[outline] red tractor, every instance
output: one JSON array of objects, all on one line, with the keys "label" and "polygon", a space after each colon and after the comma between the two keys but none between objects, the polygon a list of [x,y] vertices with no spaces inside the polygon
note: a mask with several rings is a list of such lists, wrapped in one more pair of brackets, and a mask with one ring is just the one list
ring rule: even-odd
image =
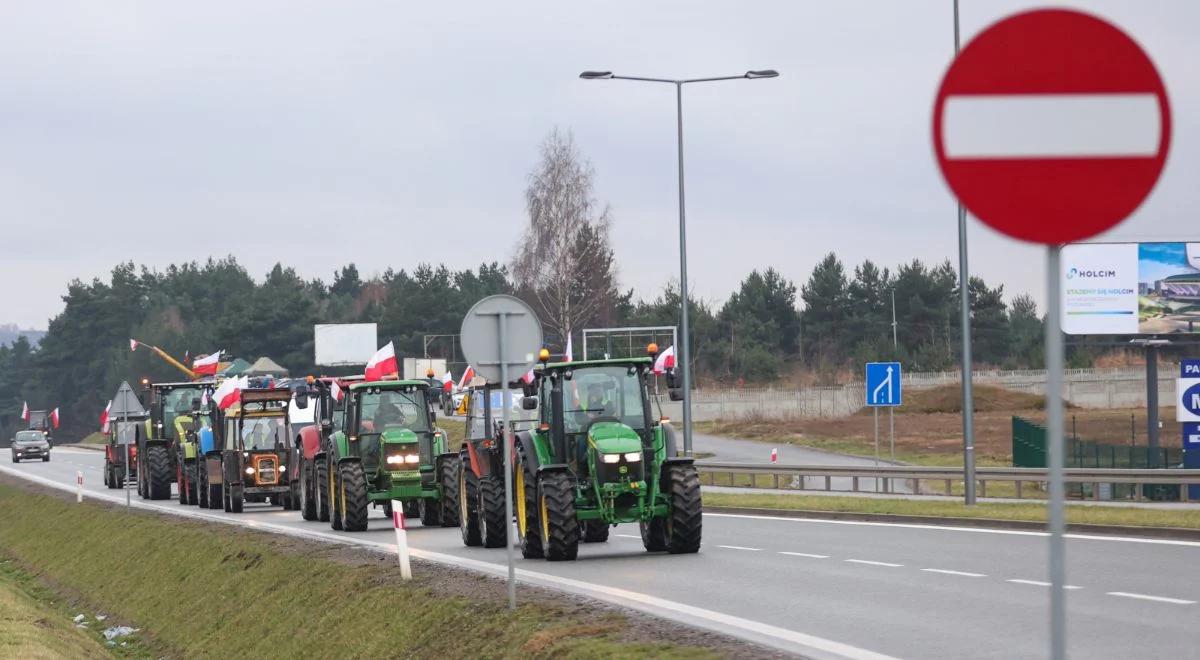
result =
[{"label": "red tractor", "polygon": [[295,442],[296,459],[293,464],[298,465],[300,505],[303,519],[329,522],[330,516],[328,485],[329,481],[329,468],[327,450],[329,437],[334,429],[340,427],[345,408],[344,400],[351,384],[363,380],[362,376],[344,377],[323,377],[310,380],[309,387],[297,389],[295,394],[296,406],[302,408],[313,406],[313,424],[300,429]]}]

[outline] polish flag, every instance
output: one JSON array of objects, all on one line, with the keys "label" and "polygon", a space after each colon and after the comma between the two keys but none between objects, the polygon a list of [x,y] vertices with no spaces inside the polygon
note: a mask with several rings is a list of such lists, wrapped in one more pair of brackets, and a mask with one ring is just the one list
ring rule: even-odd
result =
[{"label": "polish flag", "polygon": [[565,362],[573,362],[573,356],[572,339],[570,334],[568,334],[565,351]]},{"label": "polish flag", "polygon": [[27,402],[23,402],[23,408],[21,416],[21,419],[27,423],[30,419],[30,411]]},{"label": "polish flag", "polygon": [[60,409],[56,407],[52,412],[50,416],[50,421],[54,429],[58,429],[60,424],[59,410]]},{"label": "polish flag", "polygon": [[375,381],[382,380],[384,377],[397,374],[399,370],[394,348],[393,344],[390,340],[386,345],[381,348],[375,353],[367,364],[364,374],[366,381]]},{"label": "polish flag", "polygon": [[110,400],[106,406],[100,417],[100,425],[102,433],[109,433],[109,414],[112,402]]},{"label": "polish flag", "polygon": [[198,375],[206,375],[210,376],[216,374],[219,364],[220,357],[223,351],[220,350],[205,357],[197,358],[193,363],[192,370]]},{"label": "polish flag", "polygon": [[136,351],[137,348],[139,344],[140,343],[136,340],[131,338],[129,341],[130,341],[130,347],[131,351]]},{"label": "polish flag", "polygon": [[340,402],[344,397],[344,392],[336,381],[332,381],[331,384],[330,391],[332,399],[336,402]]},{"label": "polish flag", "polygon": [[675,351],[674,346],[670,346],[659,354],[656,359],[653,366],[653,373],[658,374],[662,374],[669,370],[674,368],[675,364]]},{"label": "polish flag", "polygon": [[476,375],[475,371],[472,366],[468,365],[456,388],[460,390],[467,388]]},{"label": "polish flag", "polygon": [[216,390],[213,397],[219,408],[223,410],[227,409],[237,402],[239,393],[242,388],[248,386],[248,380],[244,376],[240,378],[231,378],[224,380]]},{"label": "polish flag", "polygon": [[526,384],[531,384],[534,380],[534,370],[531,368],[528,372],[521,377],[521,380]]},{"label": "polish flag", "polygon": [[442,379],[442,387],[445,393],[449,393],[453,392],[454,384],[451,372],[447,371],[444,375]]}]

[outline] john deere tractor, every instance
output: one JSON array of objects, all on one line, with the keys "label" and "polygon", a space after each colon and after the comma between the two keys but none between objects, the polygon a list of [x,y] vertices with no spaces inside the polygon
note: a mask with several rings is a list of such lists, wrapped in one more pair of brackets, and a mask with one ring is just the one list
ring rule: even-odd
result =
[{"label": "john deere tractor", "polygon": [[606,540],[609,525],[628,522],[639,522],[644,547],[649,551],[666,551],[674,554],[698,552],[701,542],[701,499],[699,479],[691,458],[677,456],[673,428],[652,416],[646,385],[656,349],[651,345],[651,357],[559,363],[548,363],[549,353],[543,350],[530,395],[523,402],[524,407],[540,409],[538,428],[517,434],[514,474],[514,500],[520,544],[524,557],[557,560],[575,560],[581,540]]},{"label": "john deere tractor", "polygon": [[380,506],[390,518],[392,500],[402,501],[405,516],[419,516],[424,526],[454,526],[458,524],[458,453],[448,451],[445,434],[434,427],[429,383],[421,379],[352,383],[346,396],[342,425],[330,435],[325,453],[329,465],[330,523],[334,530],[366,531],[370,505]]},{"label": "john deere tractor", "polygon": [[[496,383],[473,384],[469,392],[464,443],[459,453],[460,467],[458,471],[459,524],[464,544],[468,546],[504,547],[510,523],[506,518],[502,411],[504,390]],[[520,405],[523,400],[522,391],[510,391],[510,399],[517,409],[510,412],[510,423],[515,431],[536,424],[537,416],[536,410],[526,410]]]}]

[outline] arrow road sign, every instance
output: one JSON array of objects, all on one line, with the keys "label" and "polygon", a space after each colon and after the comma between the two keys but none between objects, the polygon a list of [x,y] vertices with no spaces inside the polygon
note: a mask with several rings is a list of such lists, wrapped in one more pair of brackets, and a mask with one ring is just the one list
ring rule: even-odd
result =
[{"label": "arrow road sign", "polygon": [[866,405],[872,407],[896,407],[902,405],[902,387],[901,383],[902,369],[900,362],[881,362],[879,363],[867,363],[865,367],[866,399]]}]

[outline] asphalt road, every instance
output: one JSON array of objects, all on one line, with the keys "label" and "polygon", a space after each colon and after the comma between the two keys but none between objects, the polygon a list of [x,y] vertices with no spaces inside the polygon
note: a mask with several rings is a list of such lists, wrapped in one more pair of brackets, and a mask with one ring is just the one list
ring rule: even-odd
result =
[{"label": "asphalt road", "polygon": [[[517,559],[519,579],[584,594],[812,657],[1008,658],[1045,657],[1047,649],[1048,591],[1045,585],[1047,542],[1042,533],[890,524],[706,514],[703,549],[693,556],[647,555],[633,526],[618,526],[607,544],[582,546],[579,560],[570,564]],[[1069,646],[1072,656],[1094,658],[1195,657],[1200,594],[1200,542],[1068,536]],[[153,508],[182,515],[198,515],[281,533],[357,543],[385,551],[395,542],[389,522],[376,512],[366,533],[332,533],[327,524],[303,522],[298,513],[249,503],[244,515],[207,512],[166,501],[150,503]],[[505,552],[463,547],[457,529],[428,529],[418,526],[407,534],[416,556],[502,575]],[[0,464],[0,469],[73,487],[76,470],[84,472],[87,497],[124,497],[102,487],[100,453],[57,447],[50,463]]]}]

